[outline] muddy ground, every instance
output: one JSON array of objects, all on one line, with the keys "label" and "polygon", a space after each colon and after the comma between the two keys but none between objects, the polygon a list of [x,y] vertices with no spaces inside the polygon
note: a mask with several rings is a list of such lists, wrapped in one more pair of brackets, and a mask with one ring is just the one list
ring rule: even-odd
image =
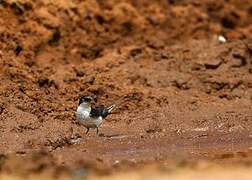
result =
[{"label": "muddy ground", "polygon": [[[0,150],[1,156],[0,161],[2,173],[23,175],[53,171],[54,175],[77,172],[79,176],[86,176],[85,168],[105,174],[119,170],[135,167],[139,168],[146,164],[159,163],[174,164],[189,161],[186,166],[198,161],[229,165],[234,162],[240,166],[251,166],[252,160],[252,0],[211,1],[213,0],[180,1],[166,0],[151,1],[147,0],[126,0],[122,1],[112,0],[88,0],[84,1],[78,0],[69,1],[59,0],[0,0]],[[126,95],[131,95],[131,99],[120,106],[101,126],[99,137],[93,129],[86,136],[85,129],[75,121],[75,112],[78,102],[78,98],[83,95],[94,95],[97,101],[94,105],[109,105]],[[223,44],[217,39],[221,34],[227,41]]]}]

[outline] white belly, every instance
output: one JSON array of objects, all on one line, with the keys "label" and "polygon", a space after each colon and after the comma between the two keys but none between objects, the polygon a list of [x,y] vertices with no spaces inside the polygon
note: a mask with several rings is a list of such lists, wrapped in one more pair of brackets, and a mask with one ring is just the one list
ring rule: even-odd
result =
[{"label": "white belly", "polygon": [[99,118],[91,118],[87,119],[81,123],[86,127],[95,128],[100,126],[102,122],[103,118],[102,120],[102,117],[97,117]]},{"label": "white belly", "polygon": [[86,127],[91,128],[95,128],[100,126],[103,120],[101,116],[96,118],[93,118],[89,117],[89,112],[84,111],[80,112],[77,111],[76,113],[76,117],[79,122]]}]

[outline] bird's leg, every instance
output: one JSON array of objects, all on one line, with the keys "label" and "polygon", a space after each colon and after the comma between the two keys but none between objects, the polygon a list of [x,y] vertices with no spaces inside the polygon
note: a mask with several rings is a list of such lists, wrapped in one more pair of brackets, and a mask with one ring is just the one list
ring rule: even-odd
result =
[{"label": "bird's leg", "polygon": [[99,129],[100,128],[96,127],[96,134],[99,134]]},{"label": "bird's leg", "polygon": [[86,135],[89,131],[89,128],[87,128]]},{"label": "bird's leg", "polygon": [[72,140],[74,138],[74,134],[72,126],[70,129],[70,134],[71,132],[70,137]]}]

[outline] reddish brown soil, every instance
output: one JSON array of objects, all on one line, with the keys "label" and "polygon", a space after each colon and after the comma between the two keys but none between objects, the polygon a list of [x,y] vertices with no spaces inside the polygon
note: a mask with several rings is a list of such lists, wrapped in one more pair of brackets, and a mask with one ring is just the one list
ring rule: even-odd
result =
[{"label": "reddish brown soil", "polygon": [[[12,171],[7,159],[23,156],[29,159],[32,153],[39,152],[38,159],[43,159],[42,166],[51,165],[58,167],[74,168],[84,164],[99,168],[117,166],[121,164],[141,164],[146,162],[188,159],[209,159],[214,161],[231,160],[251,162],[252,130],[252,0],[209,1],[162,0],[154,1],[145,0],[131,1],[101,0],[75,1],[54,0],[56,1],[43,0],[1,0],[0,5],[0,147],[2,169]],[[115,113],[108,117],[100,129],[100,137],[93,130],[85,136],[85,128],[76,123],[74,114],[80,95],[93,94],[97,99],[97,104],[109,105],[125,95],[130,94],[134,97],[122,105]],[[218,35],[224,35],[227,39],[226,43],[218,43]],[[35,163],[41,161],[33,158]]]}]

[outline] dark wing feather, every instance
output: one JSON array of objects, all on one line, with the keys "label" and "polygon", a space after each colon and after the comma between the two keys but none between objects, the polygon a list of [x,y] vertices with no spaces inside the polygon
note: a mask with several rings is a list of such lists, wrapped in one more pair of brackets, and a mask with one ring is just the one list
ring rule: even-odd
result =
[{"label": "dark wing feather", "polygon": [[105,107],[99,107],[95,108],[92,108],[90,114],[91,117],[96,118],[100,116],[103,118],[106,118],[108,116],[109,112],[107,108]]}]

